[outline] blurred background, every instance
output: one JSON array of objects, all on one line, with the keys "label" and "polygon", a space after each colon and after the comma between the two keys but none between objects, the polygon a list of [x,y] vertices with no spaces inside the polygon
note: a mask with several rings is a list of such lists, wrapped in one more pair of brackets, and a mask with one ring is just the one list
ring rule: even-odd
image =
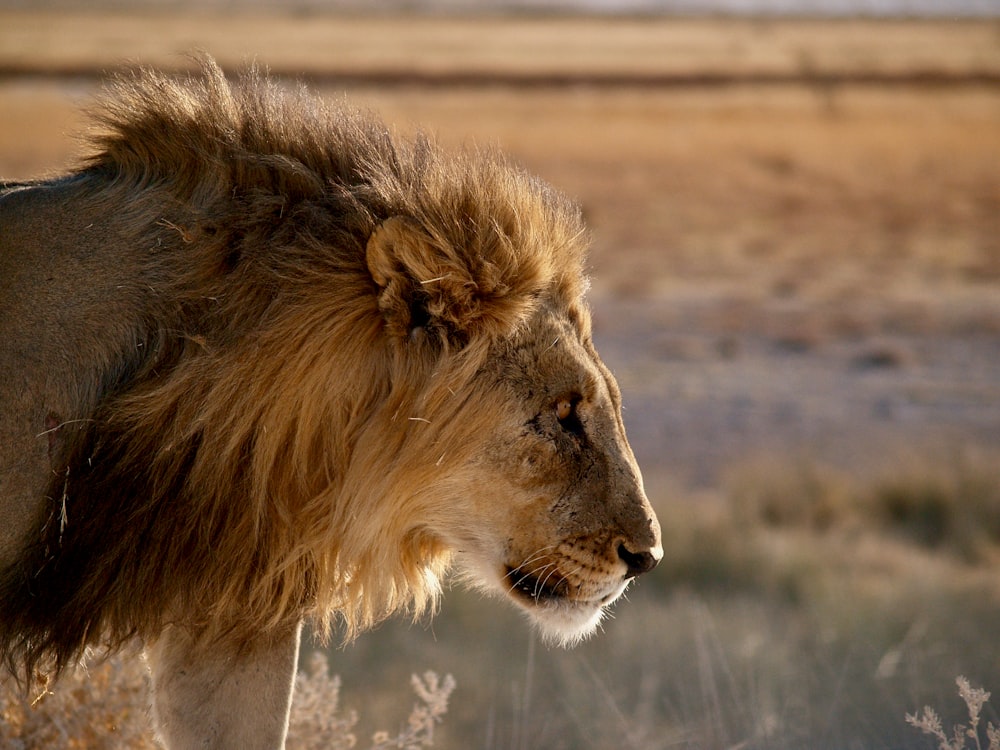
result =
[{"label": "blurred background", "polygon": [[[58,174],[80,157],[85,107],[108,71],[138,63],[183,70],[193,50],[209,51],[230,72],[253,60],[284,78],[376,110],[403,135],[424,128],[447,143],[494,143],[581,203],[594,233],[591,300],[597,345],[624,390],[626,424],[664,530],[665,560],[635,586],[598,636],[573,652],[545,648],[508,605],[454,589],[430,623],[390,622],[347,647],[330,649],[331,669],[342,676],[341,704],[360,713],[357,736],[403,721],[413,701],[408,675],[428,669],[455,675],[458,686],[434,747],[509,750],[636,748],[936,748],[903,718],[930,703],[948,725],[969,719],[954,680],[1000,689],[1000,0],[600,0],[504,1],[220,0],[0,0],[0,178],[15,179]],[[982,719],[999,722],[989,703]]]}]

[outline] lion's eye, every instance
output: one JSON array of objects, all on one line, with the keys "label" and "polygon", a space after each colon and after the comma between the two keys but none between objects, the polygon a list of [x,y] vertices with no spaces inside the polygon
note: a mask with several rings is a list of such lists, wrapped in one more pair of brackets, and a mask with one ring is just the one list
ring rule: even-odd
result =
[{"label": "lion's eye", "polygon": [[556,418],[563,429],[574,434],[579,435],[583,435],[583,425],[579,417],[577,406],[581,400],[580,396],[574,394],[561,397],[556,401],[554,409]]},{"label": "lion's eye", "polygon": [[561,422],[569,418],[573,412],[574,408],[572,401],[568,398],[561,398],[556,405],[556,417]]}]

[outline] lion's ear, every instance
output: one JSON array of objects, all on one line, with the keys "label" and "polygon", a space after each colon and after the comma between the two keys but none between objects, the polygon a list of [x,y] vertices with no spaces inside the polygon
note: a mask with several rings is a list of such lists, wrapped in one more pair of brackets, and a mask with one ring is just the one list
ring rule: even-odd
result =
[{"label": "lion's ear", "polygon": [[502,282],[500,269],[496,265],[461,248],[455,248],[433,237],[414,219],[402,215],[389,218],[376,228],[368,240],[366,251],[368,269],[379,290],[379,306],[391,335],[413,337],[422,333],[460,345],[490,328],[509,324],[509,313],[503,310],[511,306],[508,287]]}]

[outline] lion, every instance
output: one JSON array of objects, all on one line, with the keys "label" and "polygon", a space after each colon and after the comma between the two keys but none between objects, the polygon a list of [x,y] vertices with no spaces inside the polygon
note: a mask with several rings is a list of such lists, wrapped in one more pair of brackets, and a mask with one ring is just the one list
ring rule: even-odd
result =
[{"label": "lion", "polygon": [[577,205],[491,148],[445,149],[428,136],[398,137],[374,116],[282,85],[253,67],[232,81],[207,57],[193,73],[174,76],[147,70],[116,75],[95,110],[90,156],[65,177],[2,185],[0,211],[0,659],[22,682],[42,673],[56,675],[90,648],[116,649],[136,638],[145,646],[158,733],[168,748],[283,748],[302,622],[310,621],[326,636],[336,627],[349,639],[397,611],[417,617],[434,610],[446,571],[455,567],[473,584],[515,602],[550,640],[569,645],[594,631],[608,606],[662,557],[659,527],[622,425],[620,389],[593,347],[583,265],[589,238]]}]

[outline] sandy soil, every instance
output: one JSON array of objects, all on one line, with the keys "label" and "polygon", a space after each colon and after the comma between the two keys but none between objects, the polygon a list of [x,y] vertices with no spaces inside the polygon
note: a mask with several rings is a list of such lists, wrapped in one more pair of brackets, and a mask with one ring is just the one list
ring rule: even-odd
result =
[{"label": "sandy soil", "polygon": [[[83,126],[78,108],[98,86],[92,73],[125,57],[176,66],[178,50],[200,46],[231,64],[251,53],[279,71],[310,74],[324,96],[343,96],[377,109],[404,132],[421,124],[448,142],[498,142],[526,165],[581,201],[594,228],[593,301],[598,345],[622,382],[626,397],[626,422],[654,495],[666,493],[671,483],[713,485],[734,465],[769,453],[804,456],[866,471],[885,472],[897,461],[959,451],[1000,449],[1000,89],[990,77],[1000,66],[997,24],[623,22],[609,26],[587,21],[480,24],[379,19],[271,18],[264,44],[260,18],[160,18],[145,16],[45,16],[6,14],[0,25],[0,175],[13,179],[59,170],[80,150],[71,134]],[[424,87],[382,77],[380,86],[365,84],[364,72],[406,71],[417,63],[433,75]],[[495,77],[474,86],[449,84],[448,71],[481,70]],[[724,84],[683,77],[699,70],[737,76]],[[512,74],[571,73],[573,80],[517,80]],[[853,80],[816,77],[815,70],[852,72]]]}]

